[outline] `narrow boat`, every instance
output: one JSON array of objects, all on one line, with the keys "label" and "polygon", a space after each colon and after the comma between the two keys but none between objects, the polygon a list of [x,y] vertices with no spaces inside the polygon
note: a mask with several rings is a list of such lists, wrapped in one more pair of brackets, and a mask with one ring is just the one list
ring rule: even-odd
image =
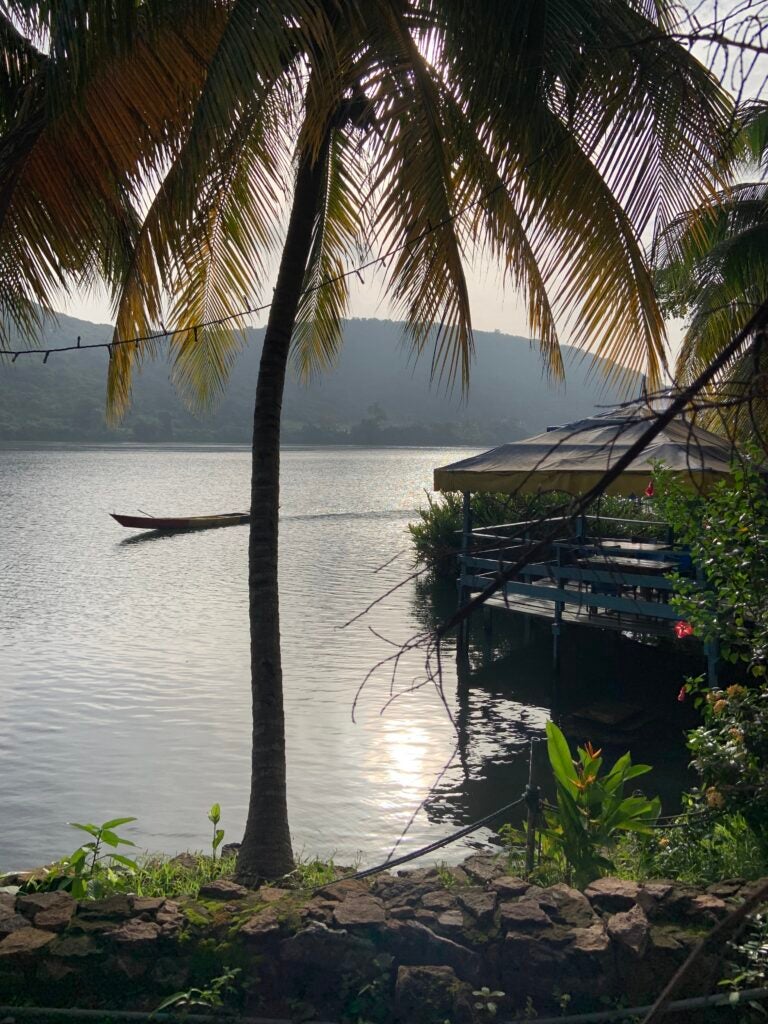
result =
[{"label": "narrow boat", "polygon": [[158,530],[177,531],[212,528],[245,524],[250,522],[250,513],[232,513],[202,516],[172,517],[154,517],[146,515],[139,516],[110,513],[111,517],[123,527],[148,530]]}]

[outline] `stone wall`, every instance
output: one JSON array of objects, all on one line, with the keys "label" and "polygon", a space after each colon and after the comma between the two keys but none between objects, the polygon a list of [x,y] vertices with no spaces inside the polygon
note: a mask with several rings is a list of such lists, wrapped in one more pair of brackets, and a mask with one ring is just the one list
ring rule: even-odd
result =
[{"label": "stone wall", "polygon": [[[209,982],[226,968],[240,968],[241,1006],[250,1014],[275,1017],[423,1022],[429,1024],[477,1019],[472,990],[484,986],[504,992],[499,1014],[510,1017],[530,1001],[539,1013],[555,1010],[564,995],[571,1010],[604,1008],[608,1000],[625,999],[634,1004],[651,1001],[700,937],[723,915],[745,887],[737,880],[702,891],[667,882],[640,884],[608,878],[595,882],[583,893],[562,884],[543,889],[505,874],[502,862],[479,854],[449,871],[424,870],[332,883],[313,895],[268,886],[252,892],[224,879],[204,886],[197,897],[170,900],[121,895],[98,901],[75,902],[67,893],[0,894],[0,1003],[152,1010],[170,993]],[[723,969],[718,950],[705,959],[684,996],[714,991]]]}]

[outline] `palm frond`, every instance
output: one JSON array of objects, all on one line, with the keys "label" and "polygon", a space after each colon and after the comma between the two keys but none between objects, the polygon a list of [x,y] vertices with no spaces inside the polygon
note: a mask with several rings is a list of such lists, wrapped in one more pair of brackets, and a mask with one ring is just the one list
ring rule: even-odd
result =
[{"label": "palm frond", "polygon": [[326,164],[321,207],[317,213],[304,287],[292,340],[294,365],[302,378],[307,379],[334,364],[342,339],[342,319],[348,307],[348,281],[343,275],[347,267],[347,259],[360,254],[361,247],[358,199],[362,185],[362,175],[353,140],[345,130],[337,129],[332,132]]}]

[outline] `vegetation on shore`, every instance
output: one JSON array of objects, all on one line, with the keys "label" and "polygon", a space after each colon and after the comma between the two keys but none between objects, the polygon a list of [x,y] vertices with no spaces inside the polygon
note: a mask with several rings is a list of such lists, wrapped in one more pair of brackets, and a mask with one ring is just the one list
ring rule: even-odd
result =
[{"label": "vegetation on shore", "polygon": [[[449,575],[456,571],[455,557],[460,549],[463,518],[463,499],[460,493],[450,492],[433,495],[426,492],[427,505],[418,510],[418,519],[408,525],[416,560]],[[537,520],[556,514],[572,501],[572,496],[563,492],[551,491],[537,494],[513,495],[475,492],[470,497],[473,530],[510,523],[531,524],[527,532],[532,536],[537,536]],[[659,537],[658,514],[647,500],[617,496],[603,496],[586,512],[605,521],[590,523],[589,530],[602,536],[626,536],[628,525],[610,521],[615,518],[637,520],[631,531],[636,538],[655,538]]]}]

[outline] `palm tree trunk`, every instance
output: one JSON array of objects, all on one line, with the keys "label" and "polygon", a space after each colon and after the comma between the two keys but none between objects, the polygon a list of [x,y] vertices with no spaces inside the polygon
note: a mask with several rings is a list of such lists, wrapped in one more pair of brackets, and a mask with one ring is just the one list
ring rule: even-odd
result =
[{"label": "palm tree trunk", "polygon": [[285,743],[278,595],[278,539],[280,424],[287,360],[312,239],[313,225],[322,185],[326,148],[314,158],[306,153],[299,164],[292,209],[261,355],[254,413],[252,452],[251,517],[249,543],[249,602],[253,723],[251,790],[247,822],[237,864],[237,880],[250,885],[288,873],[294,866],[287,814]]}]

